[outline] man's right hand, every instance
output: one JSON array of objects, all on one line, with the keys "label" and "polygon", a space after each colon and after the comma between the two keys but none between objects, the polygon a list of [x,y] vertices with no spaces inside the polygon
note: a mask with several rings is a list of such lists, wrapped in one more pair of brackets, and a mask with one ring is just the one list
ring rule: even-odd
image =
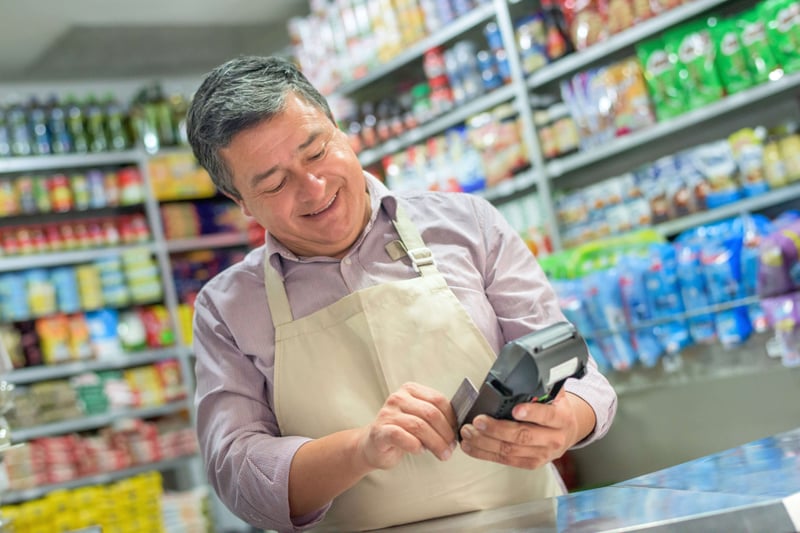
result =
[{"label": "man's right hand", "polygon": [[457,444],[455,431],[456,417],[449,400],[436,390],[417,383],[409,382],[388,397],[373,423],[363,428],[363,433],[359,442],[359,455],[367,464],[369,468],[380,469],[390,469],[398,464],[405,453],[419,454],[429,451],[442,461],[448,460]]}]

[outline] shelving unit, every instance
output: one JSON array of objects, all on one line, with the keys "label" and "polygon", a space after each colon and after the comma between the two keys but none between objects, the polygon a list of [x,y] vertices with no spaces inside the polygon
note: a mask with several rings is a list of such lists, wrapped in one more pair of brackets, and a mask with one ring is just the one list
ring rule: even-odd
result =
[{"label": "shelving unit", "polygon": [[173,458],[113,471],[101,473],[64,482],[60,483],[50,484],[35,488],[16,491],[9,491],[0,496],[0,503],[4,505],[18,503],[43,497],[49,493],[58,490],[74,489],[80,487],[110,483],[146,472],[155,470],[163,472],[188,466],[195,456],[185,456]]},{"label": "shelving unit", "polygon": [[[161,275],[163,302],[169,313],[177,341],[174,346],[128,353],[114,358],[79,361],[56,365],[36,366],[14,370],[5,377],[8,382],[19,385],[66,378],[88,372],[124,369],[143,366],[171,359],[179,361],[182,380],[187,394],[185,399],[158,406],[113,410],[105,413],[13,430],[12,437],[14,443],[22,443],[39,438],[93,430],[113,425],[118,420],[135,418],[150,419],[187,411],[193,420],[192,393],[194,386],[194,373],[190,347],[180,339],[177,298],[170,259],[170,253],[222,246],[239,246],[247,243],[243,235],[215,235],[167,243],[161,222],[160,205],[153,195],[148,173],[148,163],[152,155],[140,149],[119,152],[7,158],[0,160],[0,175],[19,175],[31,173],[68,172],[84,169],[136,166],[142,177],[145,196],[143,203],[102,209],[38,215],[16,215],[7,222],[21,226],[35,217],[37,224],[44,218],[56,222],[85,219],[102,211],[109,218],[134,209],[144,213],[151,235],[151,241],[146,243],[29,255],[7,256],[0,259],[0,273],[85,263],[108,257],[117,257],[132,250],[143,250],[156,258]],[[2,497],[2,504],[18,503],[43,496],[51,491],[114,481],[152,470],[181,472],[180,479],[191,480],[195,484],[202,483],[198,455],[193,455],[96,475],[67,482],[8,493]]]},{"label": "shelving unit", "polygon": [[12,437],[14,442],[24,442],[43,437],[92,430],[112,425],[116,421],[128,418],[153,418],[176,413],[190,408],[190,403],[188,399],[178,401],[158,406],[116,410],[97,415],[93,415],[71,420],[65,420],[28,428],[18,428],[14,430]]}]

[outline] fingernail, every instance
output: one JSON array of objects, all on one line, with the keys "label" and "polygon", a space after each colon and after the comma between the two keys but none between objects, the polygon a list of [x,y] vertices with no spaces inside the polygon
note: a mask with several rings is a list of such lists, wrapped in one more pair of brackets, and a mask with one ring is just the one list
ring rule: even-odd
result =
[{"label": "fingernail", "polygon": [[528,409],[525,407],[518,407],[514,416],[518,418],[523,418],[527,416],[528,414]]},{"label": "fingernail", "polygon": [[469,439],[475,436],[475,432],[471,425],[465,425],[462,429],[461,433],[463,438],[465,439]]},{"label": "fingernail", "polygon": [[477,419],[473,424],[478,430],[482,431],[487,429],[487,427],[486,422],[482,419]]}]

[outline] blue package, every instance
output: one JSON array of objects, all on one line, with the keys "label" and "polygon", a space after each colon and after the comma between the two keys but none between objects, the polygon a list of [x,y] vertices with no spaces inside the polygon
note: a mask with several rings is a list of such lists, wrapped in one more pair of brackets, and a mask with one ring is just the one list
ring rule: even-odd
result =
[{"label": "blue package", "polygon": [[654,320],[660,320],[659,324],[655,326],[653,331],[664,349],[669,354],[677,353],[691,343],[691,338],[684,317],[685,309],[681,300],[677,278],[676,257],[675,249],[669,244],[655,244],[650,247],[649,266],[643,275],[649,308]]},{"label": "blue package", "polygon": [[596,340],[604,356],[616,371],[624,371],[630,369],[637,359],[636,354],[631,343],[620,294],[619,273],[615,268],[604,271],[594,272],[583,278],[587,311],[593,322],[600,331]]},{"label": "blue package", "polygon": [[[676,245],[677,267],[677,274],[680,292],[684,308],[694,311],[710,308],[711,304],[700,260],[701,246],[695,243],[683,245]],[[703,343],[709,343],[716,340],[716,331],[714,313],[703,313],[697,314],[693,313],[687,318],[690,334],[694,342]]]},{"label": "blue package", "polygon": [[551,284],[558,297],[560,306],[565,318],[573,324],[581,334],[586,342],[589,352],[595,360],[601,373],[608,373],[612,368],[611,363],[606,359],[600,346],[593,338],[597,329],[593,323],[585,304],[586,299],[583,293],[583,286],[581,280],[553,280]]},{"label": "blue package", "polygon": [[656,336],[652,325],[645,324],[653,319],[648,306],[643,274],[647,268],[647,262],[644,258],[629,256],[621,259],[618,265],[620,276],[620,296],[626,319],[632,330],[631,341],[641,363],[646,367],[654,367],[663,353],[663,349]]},{"label": "blue package", "polygon": [[[757,296],[757,277],[760,260],[760,252],[758,247],[744,245],[741,250],[741,276],[742,292],[745,297],[750,298]],[[760,303],[755,301],[747,306],[747,311],[749,320],[754,331],[761,333],[767,331],[768,325],[766,315]]]},{"label": "blue package", "polygon": [[[741,239],[735,237],[724,240],[712,241],[706,244],[702,252],[701,259],[711,302],[718,305],[736,301],[745,297],[741,281],[741,267],[740,258],[742,243]],[[739,306],[734,308],[719,310],[716,315],[717,335],[722,345],[728,347],[743,343],[750,335],[752,330],[746,306]]]}]

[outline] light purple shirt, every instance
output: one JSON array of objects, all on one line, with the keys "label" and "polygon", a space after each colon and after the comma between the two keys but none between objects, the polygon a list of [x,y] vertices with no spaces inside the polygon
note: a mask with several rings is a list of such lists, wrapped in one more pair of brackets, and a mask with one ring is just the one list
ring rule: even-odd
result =
[{"label": "light purple shirt", "polygon": [[[367,176],[372,212],[368,225],[349,253],[341,260],[324,257],[299,258],[269,235],[265,245],[272,264],[282,273],[294,319],[305,317],[355,291],[391,280],[417,277],[406,257],[393,262],[384,248],[387,243],[398,238],[390,217],[400,202],[434,254],[438,270],[496,352],[508,341],[563,318],[555,295],[539,265],[523,241],[491,204],[475,195],[421,192],[394,194],[375,178]],[[328,506],[306,516],[290,519],[288,496],[289,469],[295,451],[309,439],[298,437],[282,437],[272,408],[274,351],[274,330],[265,295],[263,270],[264,246],[250,252],[245,259],[210,280],[197,297],[194,322],[197,385],[196,396],[198,436],[209,479],[225,504],[237,515],[256,527],[283,531],[309,527],[323,518]],[[591,404],[596,416],[596,430],[579,445],[584,446],[606,434],[616,411],[616,394],[591,360],[587,374],[582,380],[568,380],[565,388]],[[302,387],[302,375],[295,384]]]}]

